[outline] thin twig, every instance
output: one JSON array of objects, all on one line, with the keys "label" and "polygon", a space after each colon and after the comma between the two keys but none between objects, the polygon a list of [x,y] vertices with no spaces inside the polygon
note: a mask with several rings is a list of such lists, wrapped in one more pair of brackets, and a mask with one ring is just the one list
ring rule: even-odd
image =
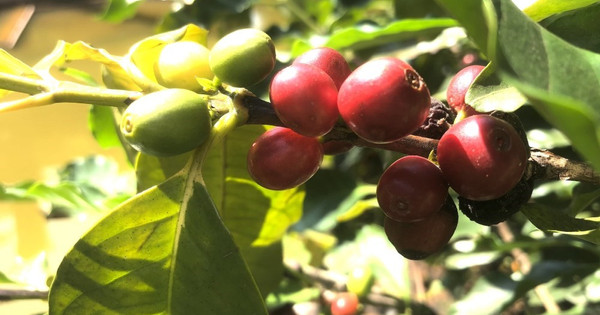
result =
[{"label": "thin twig", "polygon": [[16,300],[29,299],[48,299],[48,291],[31,290],[17,289],[0,289],[0,301]]}]

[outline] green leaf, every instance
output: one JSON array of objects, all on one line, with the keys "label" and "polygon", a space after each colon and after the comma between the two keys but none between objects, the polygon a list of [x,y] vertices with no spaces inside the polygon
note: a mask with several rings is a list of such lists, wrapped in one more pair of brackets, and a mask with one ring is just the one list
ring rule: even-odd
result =
[{"label": "green leaf", "polygon": [[223,223],[205,187],[191,166],[196,164],[191,162],[186,169],[159,185],[152,187],[130,199],[103,219],[75,244],[74,248],[67,254],[59,267],[49,295],[49,309],[51,314],[84,313],[123,314],[266,314],[262,299],[242,257],[240,252]]},{"label": "green leaf", "polygon": [[573,216],[577,215],[585,210],[595,201],[600,197],[600,189],[595,185],[579,183],[574,189],[573,194],[569,208],[569,214]]},{"label": "green leaf", "polygon": [[181,170],[191,157],[191,152],[186,153],[170,157],[157,157],[139,152],[137,155],[135,162],[135,168],[137,183],[137,190],[140,192],[161,183]]},{"label": "green leaf", "polygon": [[540,205],[532,204],[527,204],[520,211],[540,230],[548,232],[553,232],[571,235],[588,241],[596,244],[600,244],[600,218],[575,218],[563,212],[549,209]]},{"label": "green leaf", "polygon": [[[34,69],[26,64],[3,49],[0,49],[0,73],[6,73],[36,79],[41,79],[40,74],[36,73]],[[11,91],[0,89],[0,97],[6,96]]]},{"label": "green leaf", "polygon": [[113,112],[113,108],[106,106],[91,106],[88,118],[88,126],[96,140],[102,148],[108,148],[121,146],[121,141],[118,132],[118,126]]},{"label": "green leaf", "polygon": [[138,6],[144,1],[140,0],[109,0],[106,6],[105,10],[101,16],[102,20],[110,22],[121,22],[128,19],[133,17],[136,14]]},{"label": "green leaf", "polygon": [[494,110],[501,110],[507,112],[513,112],[526,103],[527,99],[513,86],[509,85],[506,81],[502,81],[495,73],[495,67],[490,63],[480,74],[471,85],[465,97],[465,102],[470,105],[479,112],[490,112]]},{"label": "green leaf", "polygon": [[401,41],[424,37],[432,37],[437,35],[443,30],[450,27],[457,26],[456,20],[448,18],[432,18],[430,19],[406,19],[393,22],[383,27],[378,27],[371,25],[361,25],[344,29],[334,32],[324,45],[324,46],[336,49],[336,50],[349,49],[355,50],[384,45]]},{"label": "green leaf", "polygon": [[531,5],[524,9],[523,12],[536,21],[539,21],[550,16],[567,11],[576,9],[588,6],[599,1],[595,0],[580,0],[576,1],[554,0],[537,0]]},{"label": "green leaf", "polygon": [[491,0],[436,0],[450,12],[467,31],[468,35],[479,48],[483,54],[490,59],[494,58],[496,46],[497,19],[494,8]]},{"label": "green leaf", "polygon": [[264,296],[277,287],[283,274],[281,239],[289,227],[300,219],[305,193],[303,187],[279,191],[265,189],[253,181],[248,173],[246,164],[248,151],[254,140],[265,131],[265,127],[246,125],[238,128],[232,132],[221,142],[213,147],[209,152],[202,171],[208,189],[225,223],[247,262]]},{"label": "green leaf", "polygon": [[474,314],[486,315],[500,314],[504,303],[511,300],[514,291],[516,287],[517,283],[509,278],[509,276],[496,272],[492,272],[478,279],[464,299],[457,301],[451,308],[449,314]]},{"label": "green leaf", "polygon": [[600,14],[600,4],[596,4],[548,18],[539,23],[554,34],[576,46],[590,50],[600,54],[600,39],[597,35],[600,31],[600,23],[596,20]]}]

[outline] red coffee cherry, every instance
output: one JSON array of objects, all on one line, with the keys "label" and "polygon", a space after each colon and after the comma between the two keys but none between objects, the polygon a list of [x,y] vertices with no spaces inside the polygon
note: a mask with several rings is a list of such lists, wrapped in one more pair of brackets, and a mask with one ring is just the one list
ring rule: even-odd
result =
[{"label": "red coffee cherry", "polygon": [[260,185],[266,188],[274,190],[280,190],[292,188],[301,185],[309,179],[315,174],[319,167],[323,157],[322,146],[316,138],[306,137],[299,134],[287,128],[280,127],[276,127],[267,131],[254,141],[248,153],[247,160],[247,165],[249,173],[254,180]]},{"label": "red coffee cherry", "polygon": [[322,47],[320,48],[315,48],[308,51],[299,56],[294,60],[293,64],[301,63],[315,66],[321,69],[329,75],[335,83],[337,88],[339,89],[344,80],[347,78],[352,71],[344,57],[336,50],[326,47]]},{"label": "red coffee cherry", "polygon": [[430,93],[425,83],[418,73],[407,63],[396,58],[386,57],[368,61],[353,71],[344,82],[340,88],[338,96],[338,108],[342,117],[350,129],[363,139],[375,143],[385,143],[395,141],[417,130],[424,122],[429,112],[430,102]]},{"label": "red coffee cherry", "polygon": [[414,222],[399,222],[384,216],[384,230],[389,240],[400,254],[408,259],[415,260],[422,260],[443,249],[448,243],[455,231],[458,223],[458,212],[452,198],[448,196],[447,200],[440,210],[427,217],[423,220]]},{"label": "red coffee cherry", "polygon": [[358,296],[354,293],[350,292],[342,292],[338,293],[332,302],[330,311],[332,315],[353,315],[357,313],[359,302]]},{"label": "red coffee cherry", "polygon": [[429,160],[420,156],[405,156],[392,163],[383,173],[378,183],[376,193],[379,204],[386,216],[394,220],[404,222],[423,220],[423,219],[440,210],[446,199],[448,192],[448,186],[440,169]]},{"label": "red coffee cherry", "polygon": [[463,116],[471,116],[479,113],[469,105],[465,103],[465,96],[469,88],[478,75],[485,67],[481,65],[472,65],[464,68],[455,74],[455,75],[451,80],[447,88],[447,101],[450,107],[457,113],[463,111]]},{"label": "red coffee cherry", "polygon": [[465,118],[451,127],[442,137],[439,141],[437,149],[437,158],[441,169],[450,186],[460,195],[468,199],[481,201],[495,199],[509,192],[520,180],[526,167],[528,150],[515,129],[508,123],[498,118],[487,115],[476,115]]},{"label": "red coffee cherry", "polygon": [[322,70],[314,66],[298,63],[284,68],[275,75],[270,86],[270,100],[277,115],[286,126],[305,136],[316,137],[324,135],[333,128],[339,116],[337,108],[337,88],[331,78]]}]

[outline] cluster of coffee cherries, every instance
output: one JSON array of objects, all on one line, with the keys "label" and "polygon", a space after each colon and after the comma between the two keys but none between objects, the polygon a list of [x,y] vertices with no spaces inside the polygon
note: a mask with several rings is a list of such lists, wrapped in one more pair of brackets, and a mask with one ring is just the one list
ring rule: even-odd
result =
[{"label": "cluster of coffee cherries", "polygon": [[[317,171],[323,158],[324,150],[320,141],[340,120],[361,139],[374,144],[392,143],[412,134],[424,133],[444,104],[438,101],[433,102],[426,84],[423,79],[411,65],[397,58],[387,57],[372,59],[351,71],[343,56],[333,49],[319,48],[307,52],[274,76],[270,86],[270,100],[277,115],[285,126],[267,130],[252,146],[248,155],[248,170],[257,183],[271,189],[287,189],[304,183]],[[377,199],[384,214],[384,229],[390,241],[403,256],[410,259],[424,259],[447,245],[458,223],[458,209],[448,191],[451,187],[458,195],[462,211],[469,211],[469,217],[477,221],[478,209],[500,203],[504,208],[513,206],[507,197],[520,183],[526,168],[529,150],[525,139],[513,123],[500,116],[477,112],[463,101],[467,89],[482,70],[483,66],[470,66],[457,73],[447,90],[449,113],[462,118],[454,124],[444,119],[447,128],[432,137],[439,138],[437,149],[427,158],[415,155],[405,155],[393,163],[382,173],[377,186]],[[492,215],[492,221],[478,220],[484,224],[495,224],[501,216]]]}]

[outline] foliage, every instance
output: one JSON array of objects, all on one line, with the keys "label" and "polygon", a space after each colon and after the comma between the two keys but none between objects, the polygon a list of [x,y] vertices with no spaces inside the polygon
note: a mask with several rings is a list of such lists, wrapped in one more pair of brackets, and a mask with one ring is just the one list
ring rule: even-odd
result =
[{"label": "foliage", "polygon": [[[598,266],[600,255],[599,185],[551,179],[537,182],[531,200],[506,222],[488,228],[462,216],[447,248],[423,262],[405,260],[387,240],[382,226],[383,215],[374,196],[378,176],[403,153],[368,147],[357,147],[344,154],[327,157],[315,176],[298,188],[273,192],[257,185],[246,172],[246,155],[253,141],[267,129],[262,125],[239,126],[245,117],[236,95],[267,97],[267,87],[275,71],[263,82],[244,89],[226,89],[227,97],[211,99],[217,108],[226,108],[228,113],[216,112],[210,141],[192,153],[160,158],[135,152],[121,140],[117,126],[122,100],[160,89],[150,62],[167,43],[191,39],[204,44],[242,26],[260,28],[272,36],[277,50],[278,70],[312,47],[328,46],[341,52],[353,68],[379,56],[393,56],[408,61],[423,77],[433,95],[443,100],[447,83],[455,72],[469,63],[487,65],[467,94],[467,102],[480,111],[502,110],[516,113],[523,123],[531,143],[538,149],[550,149],[576,162],[587,162],[600,171],[600,57],[598,53],[597,24],[591,13],[600,10],[597,1],[580,1],[577,5],[541,0],[521,11],[510,0],[366,1],[337,0],[229,1],[196,1],[166,15],[157,35],[135,41],[126,55],[120,57],[82,42],[58,42],[56,49],[34,66],[26,65],[5,51],[0,51],[0,95],[5,96],[17,81],[22,92],[33,95],[0,104],[0,111],[67,101],[91,103],[89,129],[102,146],[120,146],[134,167],[127,175],[119,174],[112,164],[99,156],[67,165],[55,182],[31,182],[0,185],[0,200],[33,200],[52,204],[48,219],[88,212],[102,213],[103,218],[76,242],[57,270],[44,270],[54,278],[48,298],[50,314],[106,313],[111,314],[187,314],[202,311],[214,314],[265,314],[312,303],[326,315],[332,292],[343,291],[349,275],[359,267],[373,275],[371,294],[361,296],[362,310],[383,313],[391,308],[404,313],[422,314],[583,312],[600,306]],[[132,17],[143,1],[110,0],[102,17],[109,21],[120,21]],[[90,75],[68,66],[74,60],[95,61],[103,70],[102,85],[92,80]],[[58,81],[49,73],[58,67],[74,81]],[[200,80],[205,93],[215,96],[215,82]],[[8,271],[0,270],[0,282],[17,282]],[[126,180],[122,189],[115,189],[114,182]]]}]

